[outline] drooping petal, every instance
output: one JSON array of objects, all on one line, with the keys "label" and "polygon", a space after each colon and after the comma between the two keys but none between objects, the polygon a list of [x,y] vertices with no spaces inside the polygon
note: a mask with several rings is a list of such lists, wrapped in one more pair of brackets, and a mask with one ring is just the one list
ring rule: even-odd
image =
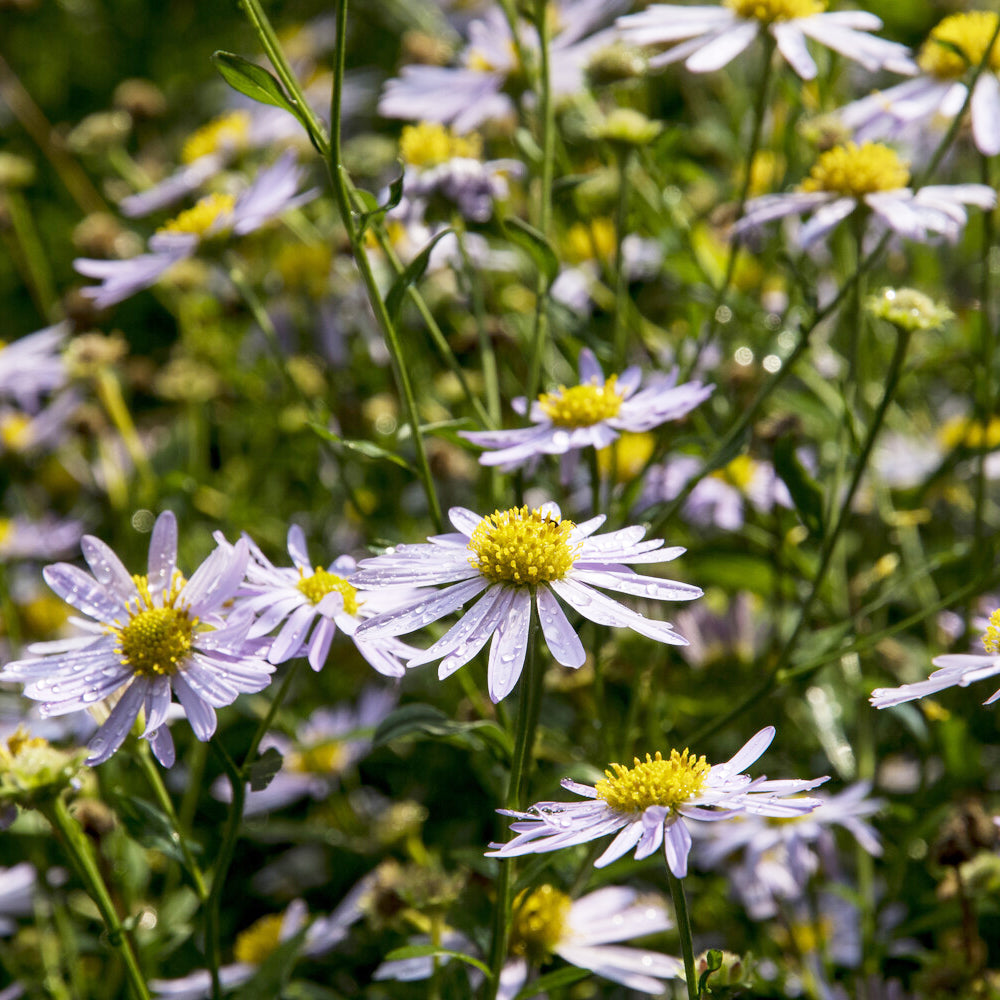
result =
[{"label": "drooping petal", "polygon": [[211,706],[196,693],[186,680],[184,671],[179,671],[172,679],[173,688],[185,712],[187,718],[197,738],[203,742],[209,740],[215,732],[217,722],[215,713]]},{"label": "drooping petal", "polygon": [[358,639],[403,635],[419,629],[453,611],[486,589],[490,582],[475,571],[475,578],[457,583],[430,596],[422,596],[405,604],[399,609],[369,619],[360,626],[355,634]]},{"label": "drooping petal", "polygon": [[90,752],[86,762],[91,766],[95,766],[109,759],[124,741],[136,719],[144,701],[149,682],[141,677],[137,677],[124,692],[104,723],[90,741],[88,745]]},{"label": "drooping petal", "polygon": [[499,624],[490,652],[488,667],[488,687],[491,700],[496,704],[509,694],[519,679],[525,660],[531,615],[531,595],[528,587],[515,590],[508,613]]},{"label": "drooping petal", "polygon": [[570,624],[558,601],[544,584],[537,586],[536,601],[539,619],[546,644],[556,661],[565,666],[575,668],[582,666],[586,659],[586,653],[577,634]]},{"label": "drooping petal", "polygon": [[663,840],[666,862],[672,874],[677,878],[686,878],[688,859],[692,842],[691,835],[682,819],[677,819],[665,827]]}]

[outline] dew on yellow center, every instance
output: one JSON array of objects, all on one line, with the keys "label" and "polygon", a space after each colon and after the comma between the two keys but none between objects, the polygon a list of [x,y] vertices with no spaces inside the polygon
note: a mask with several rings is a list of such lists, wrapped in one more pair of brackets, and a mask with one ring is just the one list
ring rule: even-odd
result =
[{"label": "dew on yellow center", "polygon": [[16,452],[25,449],[30,442],[32,436],[31,431],[31,418],[24,413],[11,413],[0,416],[0,443],[5,449]]},{"label": "dew on yellow center", "polygon": [[824,152],[811,169],[810,176],[801,183],[801,190],[809,192],[826,191],[853,197],[860,197],[871,193],[894,190],[906,187],[911,179],[908,168],[895,151],[883,144],[867,142],[859,146],[851,141]]},{"label": "dew on yellow center", "polygon": [[[974,11],[952,15],[945,18],[933,29],[921,48],[917,61],[923,71],[941,79],[953,79],[963,76],[968,69],[978,66],[986,52],[986,48],[996,29],[998,15],[994,12]],[[994,45],[989,57],[987,69],[1000,73],[1000,45]]]},{"label": "dew on yellow center", "polygon": [[482,141],[479,135],[475,133],[463,136],[455,134],[452,130],[437,122],[422,121],[416,125],[403,127],[400,139],[400,154],[404,163],[418,167],[427,168],[443,163],[455,158],[480,158],[482,154]]},{"label": "dew on yellow center", "polygon": [[248,144],[251,121],[250,113],[244,111],[235,111],[220,116],[198,129],[188,137],[182,148],[181,159],[183,163],[188,164],[206,155],[244,148]]},{"label": "dew on yellow center", "polygon": [[191,617],[187,608],[175,606],[185,581],[177,572],[164,596],[162,606],[155,605],[145,576],[133,576],[139,596],[127,602],[129,621],[125,624],[108,628],[117,640],[115,651],[121,663],[131,668],[134,673],[147,677],[170,676],[178,670],[192,649],[194,631],[199,619]]},{"label": "dew on yellow center", "polygon": [[539,395],[539,403],[543,411],[556,426],[567,428],[587,427],[617,416],[624,398],[616,389],[617,375],[612,375],[604,384],[592,383],[569,387],[561,386],[558,391]]},{"label": "dew on yellow center", "polygon": [[320,567],[315,567],[312,575],[306,577],[300,568],[300,573],[302,577],[296,585],[298,590],[302,593],[314,604],[319,604],[327,594],[335,591],[341,594],[344,604],[344,610],[347,614],[354,615],[358,610],[357,590],[343,577],[331,573]]},{"label": "dew on yellow center", "polygon": [[785,21],[808,17],[823,12],[826,8],[825,0],[724,0],[724,5],[734,12],[740,18],[757,20],[766,24],[778,21]]},{"label": "dew on yellow center", "polygon": [[525,958],[533,965],[540,965],[554,950],[565,935],[566,924],[572,903],[571,898],[548,883],[532,891],[524,890],[514,900],[509,950],[512,955]]},{"label": "dew on yellow center", "polygon": [[[221,193],[213,193],[201,199],[192,207],[183,211],[163,225],[157,232],[188,233],[203,237],[221,220],[232,213],[235,205],[235,196]],[[224,229],[229,227],[224,224],[219,228]]]},{"label": "dew on yellow center", "polygon": [[576,549],[569,542],[575,523],[567,519],[556,519],[538,509],[530,510],[525,506],[487,516],[474,529],[469,542],[470,564],[490,580],[525,586],[560,579],[573,567]]},{"label": "dew on yellow center", "polygon": [[996,655],[1000,654],[1000,609],[996,609],[991,615],[989,619],[987,628],[982,637],[982,642],[986,652],[992,655]]},{"label": "dew on yellow center", "polygon": [[658,751],[652,759],[648,753],[644,762],[635,757],[631,768],[613,762],[605,773],[607,778],[597,782],[595,787],[598,797],[606,801],[615,812],[630,814],[639,813],[652,806],[661,806],[674,809],[699,793],[711,768],[704,756],[696,757],[686,749],[681,753],[674,749],[666,760]]},{"label": "dew on yellow center", "polygon": [[745,493],[753,481],[759,464],[748,455],[740,455],[721,469],[715,471],[711,475],[738,489],[741,493]]},{"label": "dew on yellow center", "polygon": [[348,758],[345,746],[335,739],[291,753],[286,757],[286,763],[290,771],[302,774],[328,775],[339,774],[345,768]]},{"label": "dew on yellow center", "polygon": [[234,945],[233,954],[237,962],[255,966],[262,964],[277,948],[281,942],[283,915],[275,914],[262,917],[245,930],[237,935]]}]

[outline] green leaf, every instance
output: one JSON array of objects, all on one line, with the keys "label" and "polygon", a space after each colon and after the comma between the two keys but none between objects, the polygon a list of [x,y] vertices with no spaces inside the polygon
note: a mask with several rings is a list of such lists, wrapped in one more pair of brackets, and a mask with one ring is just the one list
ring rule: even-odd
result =
[{"label": "green leaf", "polygon": [[275,747],[268,747],[254,762],[247,767],[245,777],[249,781],[251,790],[255,792],[265,790],[282,767],[283,757]]},{"label": "green leaf", "polygon": [[262,963],[253,977],[234,995],[234,1000],[276,1000],[291,977],[295,961],[298,956],[306,936],[307,926],[303,926],[295,935],[281,943]]},{"label": "green leaf", "polygon": [[546,279],[547,285],[551,285],[559,272],[559,263],[557,255],[544,234],[517,217],[510,217],[501,224],[507,238],[527,252]]},{"label": "green leaf", "polygon": [[356,188],[356,192],[364,203],[366,210],[359,214],[359,224],[358,237],[362,236],[368,227],[398,205],[402,199],[404,174],[401,163],[399,176],[390,183],[388,200],[380,206],[373,194]]},{"label": "green leaf", "polygon": [[389,461],[410,472],[415,474],[413,467],[397,453],[388,450],[370,441],[346,439],[320,424],[312,422],[308,426],[322,438],[348,450],[361,454],[368,458]]},{"label": "green leaf", "polygon": [[373,737],[373,747],[383,746],[395,740],[428,737],[440,739],[456,744],[480,749],[485,745],[490,745],[509,757],[512,748],[509,736],[494,722],[486,720],[465,723],[453,721],[436,707],[422,703],[412,703],[401,706],[388,715],[377,728]]},{"label": "green leaf", "polygon": [[797,513],[804,524],[815,537],[822,538],[825,532],[823,520],[823,494],[819,485],[803,466],[796,455],[793,440],[789,435],[776,440],[774,447],[774,465],[776,473],[785,484],[789,491]]},{"label": "green leaf", "polygon": [[[167,815],[155,805],[141,798],[114,790],[111,793],[112,804],[131,838],[144,847],[157,850],[186,868],[186,859],[181,846],[180,836],[174,829]],[[200,846],[188,840],[188,848],[194,856],[200,851]]]},{"label": "green leaf", "polygon": [[480,960],[472,956],[431,944],[423,945],[404,946],[393,950],[385,956],[385,961],[392,961],[424,957],[445,957],[457,959],[476,968],[489,978],[492,978],[492,974],[488,966]]},{"label": "green leaf", "polygon": [[386,296],[385,305],[391,319],[395,322],[402,305],[403,299],[408,289],[422,277],[428,265],[430,255],[437,243],[445,236],[453,232],[452,228],[448,227],[435,234],[429,241],[396,279]]},{"label": "green leaf", "polygon": [[550,990],[555,990],[575,983],[591,975],[591,971],[574,966],[568,966],[542,976],[523,987],[515,996],[513,1000],[524,1000]]},{"label": "green leaf", "polygon": [[266,69],[238,55],[220,50],[214,53],[211,57],[221,75],[232,88],[257,102],[284,109],[296,117],[309,133],[309,123],[301,108],[286,94],[279,81]]},{"label": "green leaf", "polygon": [[712,974],[721,968],[723,956],[722,952],[716,949],[710,949],[706,954],[706,962],[707,968],[701,975],[699,979],[698,988],[699,996],[706,993],[708,981]]}]

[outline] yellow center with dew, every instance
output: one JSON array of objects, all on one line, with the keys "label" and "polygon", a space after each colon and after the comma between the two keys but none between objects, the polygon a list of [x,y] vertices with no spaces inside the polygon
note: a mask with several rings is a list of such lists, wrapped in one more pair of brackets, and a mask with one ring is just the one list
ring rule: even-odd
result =
[{"label": "yellow center with dew", "polygon": [[658,751],[652,759],[648,753],[644,762],[635,757],[631,768],[613,762],[605,773],[607,778],[596,783],[597,796],[617,812],[630,815],[639,813],[652,806],[661,806],[674,810],[700,792],[711,769],[704,756],[696,757],[686,749],[681,753],[674,749],[665,760]]},{"label": "yellow center with dew", "polygon": [[[933,29],[921,48],[917,61],[923,71],[941,79],[953,79],[963,76],[968,70],[978,66],[986,52],[986,48],[996,29],[998,15],[994,12],[975,11],[947,16]],[[993,45],[986,68],[994,72],[1000,72],[1000,45]]]},{"label": "yellow center with dew", "polygon": [[469,540],[470,564],[490,580],[524,586],[560,579],[572,569],[577,549],[570,542],[575,523],[567,519],[558,519],[538,509],[530,510],[526,506],[492,514],[483,519],[474,530]]},{"label": "yellow center with dew", "polygon": [[1000,609],[998,609],[991,614],[989,619],[987,628],[982,637],[982,643],[987,653],[993,655],[1000,655]]},{"label": "yellow center with dew", "polygon": [[320,603],[327,594],[334,592],[340,593],[343,599],[344,611],[348,614],[353,615],[357,613],[359,605],[357,598],[357,590],[343,577],[333,574],[322,568],[315,567],[312,576],[306,577],[300,568],[301,578],[296,585],[297,589],[307,597],[314,605]]},{"label": "yellow center with dew", "polygon": [[190,135],[183,145],[181,159],[183,163],[189,164],[204,156],[216,153],[242,149],[248,144],[251,121],[251,115],[245,111],[235,111],[218,117],[200,128]]},{"label": "yellow center with dew", "polygon": [[612,375],[603,385],[596,382],[567,388],[563,386],[556,392],[539,395],[539,403],[543,411],[556,426],[567,428],[587,427],[614,417],[619,413],[624,398],[616,390],[617,375]]},{"label": "yellow center with dew", "polygon": [[895,190],[906,187],[911,179],[908,168],[895,151],[883,144],[867,142],[859,146],[851,141],[824,152],[811,169],[810,176],[801,183],[801,190],[808,192],[825,191],[852,197],[860,197],[872,193]]},{"label": "yellow center with dew", "polygon": [[766,24],[778,21],[788,21],[808,17],[823,12],[826,8],[826,3],[821,0],[724,0],[724,5],[735,13],[739,18],[757,20]]},{"label": "yellow center with dew", "polygon": [[177,672],[191,651],[193,643],[193,634],[199,619],[191,618],[187,608],[174,606],[186,581],[176,572],[170,586],[163,596],[163,606],[156,606],[149,589],[148,578],[144,576],[133,576],[139,595],[126,603],[130,617],[127,624],[108,629],[117,639],[115,650],[121,663],[127,666],[136,674],[147,677],[170,676]]},{"label": "yellow center with dew", "polygon": [[163,225],[158,231],[162,233],[186,233],[204,237],[223,219],[223,224],[218,227],[220,231],[228,228],[227,216],[231,215],[235,205],[235,196],[221,193],[213,193],[201,199],[192,207],[183,211]]},{"label": "yellow center with dew", "polygon": [[343,744],[335,740],[329,741],[291,753],[286,757],[287,768],[296,773],[321,775],[340,774],[347,762],[347,751]]},{"label": "yellow center with dew", "polygon": [[400,154],[405,164],[425,168],[435,166],[455,158],[465,158],[480,159],[482,152],[482,141],[479,135],[472,133],[462,137],[438,122],[423,121],[415,125],[403,127],[400,139]]},{"label": "yellow center with dew", "polygon": [[572,902],[569,896],[546,883],[533,891],[525,890],[515,898],[509,945],[509,950],[512,955],[526,958],[532,965],[540,965],[554,950],[565,935],[565,929]]},{"label": "yellow center with dew", "polygon": [[233,954],[237,962],[255,966],[261,965],[277,948],[281,942],[281,935],[283,916],[279,914],[263,916],[248,928],[237,935],[234,945]]}]

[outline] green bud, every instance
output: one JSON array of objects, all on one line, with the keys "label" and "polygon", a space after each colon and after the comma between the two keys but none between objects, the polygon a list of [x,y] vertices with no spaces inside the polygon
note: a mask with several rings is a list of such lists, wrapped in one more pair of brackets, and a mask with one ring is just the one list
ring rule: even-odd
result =
[{"label": "green bud", "polygon": [[923,293],[911,288],[896,289],[887,287],[867,299],[866,307],[871,314],[887,321],[901,329],[911,331],[936,329],[944,326],[954,318],[954,314],[944,305],[935,301]]},{"label": "green bud", "polygon": [[662,126],[657,122],[651,120],[640,112],[629,108],[616,108],[601,121],[595,125],[594,132],[595,137],[622,146],[646,146],[662,132]]},{"label": "green bud", "polygon": [[35,181],[36,171],[34,165],[30,160],[15,154],[0,152],[0,189],[24,188],[29,186]]},{"label": "green bud", "polygon": [[591,86],[599,86],[612,84],[644,75],[648,69],[648,60],[643,51],[618,40],[611,45],[594,52],[585,70],[586,78]]},{"label": "green bud", "polygon": [[131,116],[124,111],[118,110],[90,114],[72,129],[67,137],[67,144],[74,153],[86,155],[96,155],[122,143],[129,133],[132,123]]},{"label": "green bud", "polygon": [[75,779],[87,755],[86,748],[70,752],[54,748],[44,739],[32,737],[22,725],[17,730],[4,742],[0,742],[0,826],[6,810],[13,806],[29,809],[51,800],[67,788],[76,785]]}]

